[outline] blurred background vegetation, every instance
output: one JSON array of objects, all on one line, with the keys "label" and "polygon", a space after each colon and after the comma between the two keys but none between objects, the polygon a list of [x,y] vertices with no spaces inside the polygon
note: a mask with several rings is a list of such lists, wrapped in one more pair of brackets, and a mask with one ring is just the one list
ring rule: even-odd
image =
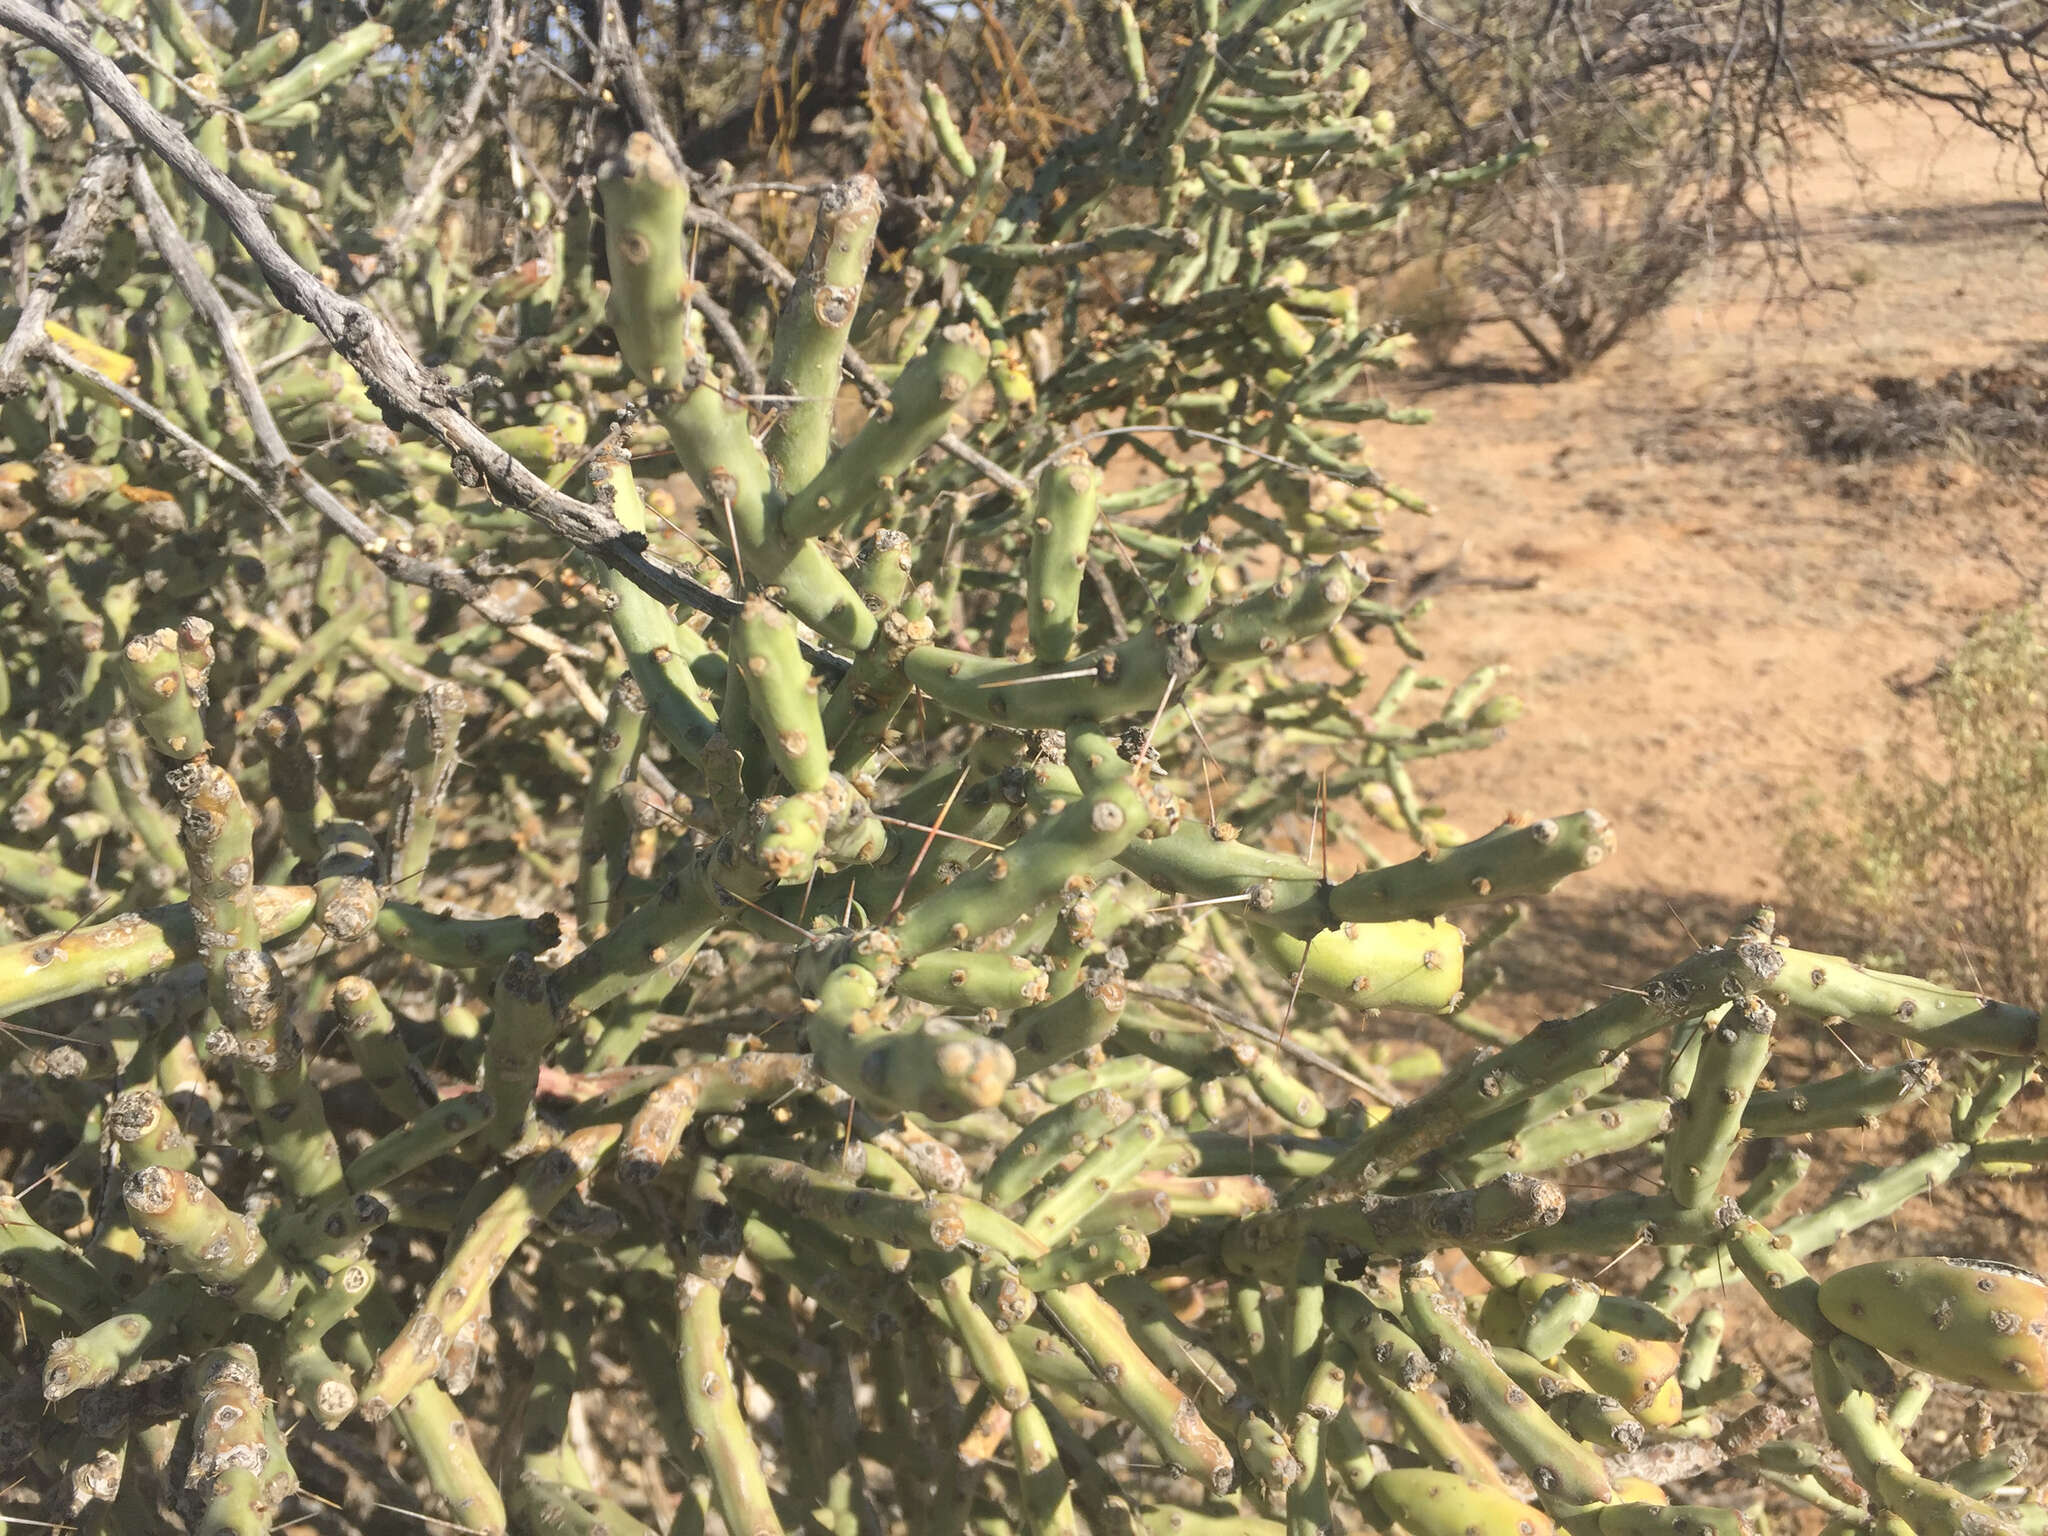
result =
[{"label": "blurred background vegetation", "polygon": [[[1540,135],[1549,150],[1526,175],[1434,203],[1393,242],[1373,240],[1357,260],[1395,278],[1387,290],[1430,357],[1447,359],[1466,327],[1485,319],[1511,324],[1541,372],[1562,376],[1593,362],[1669,301],[1681,280],[1712,258],[1767,262],[1793,292],[1805,282],[1796,171],[1820,143],[1839,144],[1846,113],[1877,102],[1917,104],[1937,132],[1961,125],[1996,136],[2038,167],[2048,9],[2039,3],[1925,5],[1904,0],[1503,0],[1367,0],[1362,60],[1375,74],[1374,101],[1432,146],[1422,164],[1473,164]],[[1123,91],[1111,7],[1058,0],[923,4],[902,0],[811,0],[723,5],[684,0],[578,0],[572,20],[536,11],[535,42],[629,37],[693,165],[730,161],[744,178],[801,178],[866,168],[897,189],[932,184],[939,157],[919,100],[924,81],[938,82],[958,109],[969,145],[1006,140],[1018,176],[1078,124],[1097,121]],[[1140,7],[1146,32],[1170,49],[1188,42],[1191,7],[1183,0]],[[530,71],[530,108],[557,94],[541,71]],[[581,46],[578,74],[596,74],[595,51]]]}]

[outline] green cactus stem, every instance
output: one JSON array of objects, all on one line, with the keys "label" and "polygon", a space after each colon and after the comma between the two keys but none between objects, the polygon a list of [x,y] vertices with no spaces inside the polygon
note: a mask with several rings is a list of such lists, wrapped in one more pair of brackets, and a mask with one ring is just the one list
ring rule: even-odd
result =
[{"label": "green cactus stem", "polygon": [[1744,996],[1705,1032],[1691,1092],[1674,1106],[1675,1123],[1665,1142],[1665,1184],[1672,1197],[1686,1207],[1697,1209],[1715,1199],[1726,1165],[1732,1156],[1750,1097],[1770,1058],[1774,1014],[1758,1000]]},{"label": "green cactus stem", "polygon": [[1085,452],[1077,448],[1064,451],[1040,473],[1031,508],[1032,537],[1027,572],[1027,611],[1030,640],[1037,661],[1062,662],[1072,654],[1079,628],[1079,601],[1090,539],[1094,531],[1101,475]]},{"label": "green cactus stem", "polygon": [[188,762],[208,752],[208,742],[198,703],[189,689],[180,653],[180,636],[176,630],[165,629],[132,638],[123,649],[121,667],[122,684],[141,728],[156,750],[178,762]]},{"label": "green cactus stem", "polygon": [[1598,1504],[1613,1498],[1613,1488],[1599,1456],[1554,1421],[1503,1371],[1466,1321],[1461,1300],[1446,1292],[1429,1266],[1410,1264],[1402,1271],[1402,1311],[1410,1331],[1440,1372],[1458,1386],[1477,1418],[1545,1494],[1573,1504]]},{"label": "green cactus stem", "polygon": [[248,1345],[230,1345],[201,1356],[193,1365],[191,1414],[196,1430],[187,1482],[203,1505],[197,1529],[204,1532],[251,1536],[269,1530],[297,1484],[275,1424],[271,1403],[262,1393],[257,1356]]},{"label": "green cactus stem", "polygon": [[132,1172],[144,1166],[161,1166],[182,1172],[192,1170],[197,1156],[193,1145],[160,1094],[153,1087],[145,1086],[124,1091],[107,1110],[103,1123],[117,1141],[122,1169]]},{"label": "green cactus stem", "polygon": [[385,1349],[360,1389],[360,1412],[372,1419],[385,1417],[435,1372],[451,1341],[487,1302],[490,1285],[532,1230],[576,1184],[587,1178],[616,1142],[621,1127],[605,1123],[573,1132],[556,1146],[527,1160],[511,1183],[483,1209],[398,1337]]},{"label": "green cactus stem", "polygon": [[1486,1246],[1556,1220],[1564,1210],[1564,1193],[1557,1186],[1512,1174],[1474,1190],[1409,1196],[1365,1197],[1355,1202],[1278,1210],[1248,1215],[1228,1228],[1222,1246],[1223,1261],[1234,1272],[1275,1277],[1292,1273],[1296,1258],[1307,1244],[1329,1255],[1355,1254],[1372,1262],[1396,1261],[1425,1254],[1453,1242]]},{"label": "green cactus stem", "polygon": [[236,1309],[272,1319],[282,1318],[296,1302],[304,1281],[290,1271],[254,1225],[222,1204],[197,1174],[147,1166],[128,1175],[122,1190],[129,1217],[144,1238],[162,1250],[169,1263],[223,1295]]},{"label": "green cactus stem", "polygon": [[1872,1124],[1889,1109],[1924,1097],[1942,1081],[1940,1067],[1932,1058],[1915,1057],[1891,1066],[1863,1069],[1789,1088],[1767,1089],[1751,1095],[1742,1115],[1743,1130],[1751,1136],[1792,1136],[1837,1128]]},{"label": "green cactus stem", "polygon": [[[961,325],[942,328],[896,380],[885,414],[878,414],[813,477],[793,490],[778,519],[783,538],[793,541],[814,539],[836,528],[855,526],[880,493],[934,444],[989,369],[989,343],[977,328]],[[850,644],[865,644],[866,640],[847,637]]]},{"label": "green cactus stem", "polygon": [[459,741],[467,706],[463,690],[453,683],[437,682],[418,694],[403,746],[402,767],[405,776],[393,816],[386,883],[400,891],[415,892],[426,872],[428,856],[436,840],[435,816],[448,794],[458,760]]},{"label": "green cactus stem", "polygon": [[1541,1511],[1477,1480],[1431,1469],[1393,1469],[1376,1475],[1367,1491],[1381,1516],[1417,1536],[1458,1536],[1475,1531],[1488,1536],[1510,1532],[1532,1536],[1553,1536],[1559,1527]]},{"label": "green cactus stem", "polygon": [[1774,999],[1804,1014],[1817,1018],[1841,1019],[1871,1031],[1913,1041],[1928,1050],[1947,1048],[2039,1057],[2042,1051],[2040,1016],[2033,1010],[1997,1003],[1974,994],[1861,967],[1835,957],[1787,948],[1781,951],[1783,963],[1769,990]]},{"label": "green cactus stem", "polygon": [[530,954],[513,955],[500,970],[496,983],[491,1027],[486,1038],[483,1085],[495,1108],[486,1136],[487,1143],[500,1152],[511,1148],[528,1132],[543,1057],[561,1030],[550,988],[550,975]]},{"label": "green cactus stem", "polygon": [[1657,977],[1638,993],[1621,994],[1571,1020],[1550,1020],[1514,1045],[1455,1074],[1372,1127],[1320,1176],[1297,1186],[1287,1198],[1294,1205],[1372,1191],[1407,1162],[1439,1145],[1484,1106],[1490,1112],[1629,1047],[1665,1025],[1693,1017],[1697,1000],[1716,997],[1724,987],[1755,986],[1779,974],[1781,953],[1768,942],[1768,917],[1719,948],[1704,951]]}]

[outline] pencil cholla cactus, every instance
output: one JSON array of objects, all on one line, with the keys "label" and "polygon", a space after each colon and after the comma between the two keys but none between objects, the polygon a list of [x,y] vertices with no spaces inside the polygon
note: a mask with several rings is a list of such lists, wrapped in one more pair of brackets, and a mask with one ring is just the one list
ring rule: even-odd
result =
[{"label": "pencil cholla cactus", "polygon": [[[510,266],[481,273],[440,170],[389,210],[352,182],[346,122],[430,7],[336,32],[320,7],[103,4],[90,25],[0,0],[0,23],[31,40],[12,180],[36,216],[11,232],[35,276],[0,358],[10,637],[0,887],[26,931],[0,948],[0,1253],[19,1340],[0,1401],[5,1476],[51,1522],[99,1530],[268,1531],[317,1498],[336,1529],[383,1530],[397,1510],[472,1531],[1473,1531],[1745,1531],[1763,1488],[1814,1504],[1844,1532],[2033,1530],[2019,1442],[1987,1415],[1935,1475],[1907,1447],[1938,1375],[1977,1393],[2042,1389],[2043,1282],[1999,1264],[1904,1255],[1810,1274],[1808,1261],[1944,1181],[2037,1169],[2040,1142],[1996,1133],[2043,1048],[2037,1014],[1790,947],[1768,912],[1657,976],[1519,1037],[1471,1011],[1484,953],[1530,899],[1611,853],[1614,830],[1590,810],[1463,837],[1424,807],[1406,764],[1483,741],[1515,712],[1478,673],[1421,726],[1396,717],[1431,681],[1404,667],[1366,704],[1367,632],[1414,638],[1367,590],[1377,516],[1401,499],[1370,481],[1348,427],[1394,414],[1351,387],[1394,352],[1317,260],[1424,194],[1348,65],[1349,5],[1242,0],[1155,83],[1134,12],[1122,10],[1131,101],[1018,193],[927,104],[963,184],[886,296],[871,294],[884,191],[863,177],[818,190],[814,236],[758,354],[692,271],[692,230],[748,241],[649,131],[592,148],[588,191],[530,180]],[[1800,1198],[1811,1142],[1940,1094],[1949,1136],[1818,1200]],[[1818,1423],[1795,1420],[1728,1336],[1766,1308],[1808,1343]],[[1776,1043],[1803,1018],[1897,1043],[1900,1058],[1789,1082]],[[1381,204],[1319,202],[1310,156],[1377,157],[1397,180]],[[1115,258],[1133,286],[1114,313],[1091,307],[1076,265]],[[1353,856],[1369,818],[1413,835],[1420,857]],[[517,51],[496,6],[474,78],[488,88]],[[838,431],[842,375],[869,397],[863,424]]]}]

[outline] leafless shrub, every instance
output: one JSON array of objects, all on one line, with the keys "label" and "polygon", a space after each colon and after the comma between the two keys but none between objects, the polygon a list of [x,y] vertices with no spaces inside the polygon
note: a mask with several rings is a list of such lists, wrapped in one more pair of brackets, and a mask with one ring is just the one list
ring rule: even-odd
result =
[{"label": "leafless shrub", "polygon": [[1387,59],[1380,76],[1404,122],[1430,122],[1443,153],[1462,158],[1538,135],[1550,146],[1526,174],[1463,200],[1432,237],[1479,252],[1481,281],[1524,341],[1553,374],[1569,374],[1598,358],[1670,299],[1678,284],[1707,259],[1746,254],[1788,281],[1802,269],[1796,174],[1816,143],[1839,132],[1845,107],[1877,98],[1910,102],[1962,120],[2032,152],[2048,101],[2048,5],[2035,0],[1959,5],[1936,17],[1922,4],[1760,0],[1475,0],[1426,6],[1390,0]]}]

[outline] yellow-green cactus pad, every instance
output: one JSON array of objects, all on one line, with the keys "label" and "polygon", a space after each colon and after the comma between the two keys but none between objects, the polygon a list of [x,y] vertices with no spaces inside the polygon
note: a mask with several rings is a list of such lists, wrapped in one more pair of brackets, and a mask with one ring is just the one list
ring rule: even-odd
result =
[{"label": "yellow-green cactus pad", "polygon": [[1864,1264],[1830,1275],[1819,1287],[1819,1303],[1826,1318],[1848,1334],[1901,1361],[1942,1377],[1984,1389],[2020,1392],[2048,1392],[2048,1280],[2016,1267],[1986,1261],[1920,1256]]},{"label": "yellow-green cactus pad", "polygon": [[1558,1527],[1542,1511],[1522,1503],[1495,1486],[1448,1472],[1411,1468],[1380,1473],[1369,1486],[1383,1513],[1413,1536],[1553,1536]]}]

